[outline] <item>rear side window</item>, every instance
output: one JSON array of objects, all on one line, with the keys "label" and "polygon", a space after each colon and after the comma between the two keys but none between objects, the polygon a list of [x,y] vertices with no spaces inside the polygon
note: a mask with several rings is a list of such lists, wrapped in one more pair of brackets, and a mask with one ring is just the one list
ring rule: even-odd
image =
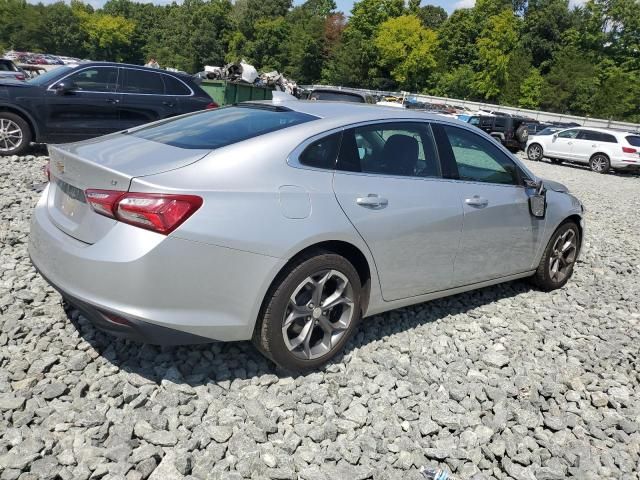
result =
[{"label": "rear side window", "polygon": [[579,139],[593,141],[599,141],[600,139],[599,133],[597,132],[592,131],[588,130],[580,130],[576,138]]},{"label": "rear side window", "polygon": [[190,89],[181,81],[174,77],[169,75],[162,75],[165,87],[165,93],[169,95],[190,95],[191,93]]},{"label": "rear side window", "polygon": [[506,125],[506,118],[504,117],[497,117],[495,120],[495,127],[498,128],[504,128]]},{"label": "rear side window", "polygon": [[295,111],[279,109],[269,109],[251,106],[235,106],[201,112],[191,115],[168,120],[162,123],[136,130],[130,133],[133,136],[181,148],[192,149],[216,149],[252,138],[313,120],[317,117]]},{"label": "rear side window", "polygon": [[334,169],[340,145],[341,133],[336,133],[315,141],[306,147],[299,157],[299,162],[303,165],[316,168],[327,169]]},{"label": "rear side window", "polygon": [[334,101],[342,101],[360,103],[366,103],[362,96],[345,92],[343,92],[313,91],[309,97],[309,100]]},{"label": "rear side window", "polygon": [[436,127],[443,129],[449,144],[444,146],[445,151],[443,157],[453,157],[458,171],[459,180],[512,185],[520,185],[517,166],[491,142],[480,136],[465,129],[443,125]]},{"label": "rear side window", "polygon": [[605,133],[599,133],[600,139],[601,142],[612,143],[618,143],[616,137],[613,135]]},{"label": "rear side window", "polygon": [[164,94],[164,86],[161,74],[154,72],[150,72],[141,70],[127,69],[122,69],[124,76],[122,84],[122,93],[139,94]]},{"label": "rear side window", "polygon": [[353,128],[344,132],[338,162],[338,169],[348,171],[394,176],[440,177],[440,168],[434,142],[428,125],[424,123],[402,122],[392,122],[394,123],[376,124]]},{"label": "rear side window", "polygon": [[629,144],[635,147],[640,147],[640,136],[627,136],[626,139]]}]

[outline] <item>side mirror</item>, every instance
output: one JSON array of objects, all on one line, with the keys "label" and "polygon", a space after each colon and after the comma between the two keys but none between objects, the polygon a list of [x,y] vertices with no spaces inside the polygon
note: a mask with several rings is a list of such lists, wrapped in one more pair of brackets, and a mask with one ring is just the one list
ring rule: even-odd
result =
[{"label": "side mirror", "polygon": [[63,95],[71,91],[74,87],[73,83],[65,82],[58,82],[54,87],[55,93],[58,95]]},{"label": "side mirror", "polygon": [[537,218],[544,218],[546,213],[546,190],[542,181],[541,180],[535,181],[526,179],[525,182],[525,187],[534,191],[529,197],[529,207],[531,215]]}]

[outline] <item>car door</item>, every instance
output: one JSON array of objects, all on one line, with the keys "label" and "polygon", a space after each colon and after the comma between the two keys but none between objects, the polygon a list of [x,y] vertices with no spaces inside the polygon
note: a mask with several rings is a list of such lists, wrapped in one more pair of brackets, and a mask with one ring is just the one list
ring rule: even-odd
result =
[{"label": "car door", "polygon": [[344,212],[368,246],[374,258],[381,284],[383,298],[388,301],[450,288],[453,277],[453,265],[462,227],[462,206],[456,194],[443,178],[429,124],[418,122],[384,122],[361,125],[344,131],[334,181],[335,195]]},{"label": "car door", "polygon": [[464,211],[462,236],[455,260],[453,286],[462,286],[524,272],[531,270],[544,227],[544,221],[532,216],[529,211],[529,195],[534,193],[523,187],[521,171],[512,159],[490,140],[468,129],[445,124],[434,124],[433,129],[439,149],[441,161],[449,164],[448,169],[454,172],[448,189],[456,193]]},{"label": "car door", "polygon": [[127,67],[121,67],[120,91],[122,92],[122,99],[118,106],[119,113],[122,129],[126,129],[172,116],[178,113],[178,102],[174,95],[165,95],[165,87],[161,73],[148,69],[139,69]]},{"label": "car door", "polygon": [[564,130],[556,134],[554,134],[546,144],[545,155],[554,158],[558,158],[570,160],[574,159],[572,151],[575,140],[580,130],[578,129],[571,129],[567,130]]},{"label": "car door", "polygon": [[572,154],[573,160],[583,163],[587,163],[593,154],[599,149],[600,143],[600,133],[598,132],[586,129],[581,129],[576,137],[573,141],[572,150]]},{"label": "car door", "polygon": [[[72,141],[93,137],[117,131],[119,127],[117,105],[121,96],[117,93],[118,75],[118,68],[106,66],[95,66],[80,70],[58,80],[45,91],[45,115],[47,130],[47,138],[52,142],[59,142]],[[65,84],[65,90],[56,90],[58,84]]]}]

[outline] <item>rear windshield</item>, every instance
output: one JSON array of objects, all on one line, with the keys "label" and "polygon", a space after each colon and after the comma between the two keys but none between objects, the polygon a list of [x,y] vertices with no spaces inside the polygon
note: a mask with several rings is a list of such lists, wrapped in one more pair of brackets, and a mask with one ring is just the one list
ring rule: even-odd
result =
[{"label": "rear windshield", "polygon": [[343,101],[361,103],[365,103],[365,100],[362,96],[345,92],[313,91],[309,97],[309,100],[334,101]]},{"label": "rear windshield", "polygon": [[215,149],[316,119],[317,117],[302,113],[289,110],[249,106],[232,106],[203,112],[166,121],[162,123],[137,130],[129,133],[133,136],[185,149]]},{"label": "rear windshield", "polygon": [[627,136],[626,139],[629,144],[636,147],[640,147],[640,136]]}]

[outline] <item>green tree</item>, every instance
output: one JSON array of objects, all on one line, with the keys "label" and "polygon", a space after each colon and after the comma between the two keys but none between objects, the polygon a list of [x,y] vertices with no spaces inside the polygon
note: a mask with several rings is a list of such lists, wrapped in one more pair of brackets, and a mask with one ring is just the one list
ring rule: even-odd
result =
[{"label": "green tree", "polygon": [[505,9],[500,13],[489,18],[484,29],[476,42],[478,50],[477,69],[475,80],[476,89],[486,99],[494,99],[498,97],[507,82],[509,75],[509,65],[512,52],[516,45],[518,37],[517,21],[512,12]]},{"label": "green tree", "polygon": [[544,80],[538,69],[532,67],[528,75],[520,85],[520,96],[518,102],[519,107],[531,109],[538,109],[540,106],[542,91]]},{"label": "green tree", "polygon": [[448,17],[447,13],[445,9],[439,6],[433,5],[425,5],[418,10],[416,14],[421,21],[424,27],[434,30],[438,29],[446,20]]},{"label": "green tree", "polygon": [[569,0],[529,0],[523,23],[520,44],[532,54],[533,65],[537,67],[544,65],[550,61],[555,51],[562,47],[563,34],[570,28],[573,22],[572,15],[569,10]]},{"label": "green tree", "polygon": [[135,27],[135,23],[120,16],[113,16],[97,12],[93,13],[88,13],[83,10],[78,10],[74,12],[79,20],[82,29],[86,35],[86,39],[85,44],[90,56],[96,60],[103,60],[122,61],[127,48],[130,45]]},{"label": "green tree", "polygon": [[437,64],[435,55],[436,53],[437,37],[435,32],[423,27],[419,18],[413,15],[406,15],[386,20],[379,28],[374,41],[380,53],[380,61],[382,65],[390,70],[392,77],[402,89],[421,90],[432,74]]}]

